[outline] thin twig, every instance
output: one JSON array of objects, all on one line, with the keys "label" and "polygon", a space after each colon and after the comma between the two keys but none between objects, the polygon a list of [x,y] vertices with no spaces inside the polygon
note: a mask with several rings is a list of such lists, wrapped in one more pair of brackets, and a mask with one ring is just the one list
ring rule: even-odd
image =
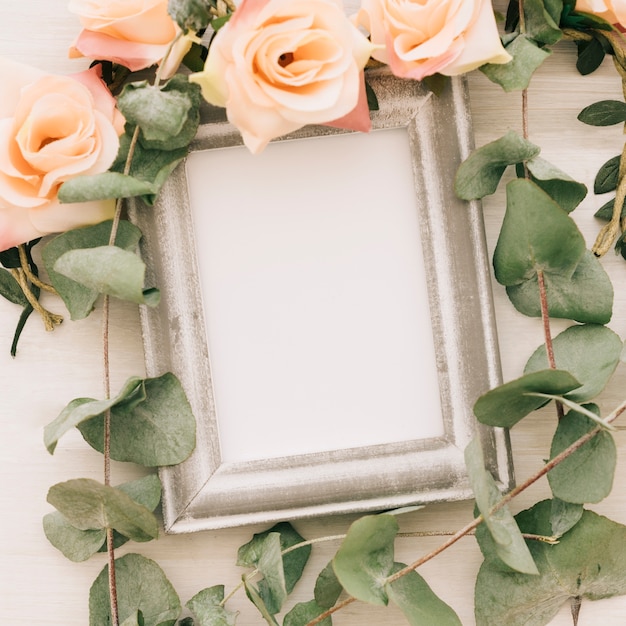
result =
[{"label": "thin twig", "polygon": [[21,269],[23,270],[26,277],[32,284],[55,295],[59,295],[55,288],[51,285],[42,281],[32,272],[24,244],[20,244],[18,248]]}]

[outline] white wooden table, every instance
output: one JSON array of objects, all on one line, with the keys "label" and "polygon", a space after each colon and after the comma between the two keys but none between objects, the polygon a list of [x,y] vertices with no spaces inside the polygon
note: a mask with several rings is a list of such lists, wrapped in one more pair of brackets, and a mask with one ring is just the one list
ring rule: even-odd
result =
[{"label": "white wooden table", "polygon": [[[28,322],[15,360],[8,355],[11,339],[19,310],[0,299],[0,565],[0,612],[3,623],[15,626],[83,626],[88,623],[88,589],[105,562],[102,555],[79,565],[69,562],[46,541],[40,518],[51,509],[45,501],[47,490],[54,483],[76,477],[102,478],[101,458],[75,432],[65,437],[51,458],[42,442],[42,430],[73,397],[102,397],[100,327],[99,310],[84,322],[66,322],[53,333],[46,333],[35,315]],[[619,128],[593,129],[576,121],[576,114],[586,105],[602,98],[621,98],[621,86],[609,60],[595,75],[580,78],[574,69],[575,53],[572,45],[562,44],[533,80],[530,91],[530,139],[542,147],[542,155],[591,188],[596,170],[605,160],[621,152],[623,140]],[[66,0],[3,1],[0,10],[0,54],[59,74],[80,71],[87,63],[67,60],[66,51],[77,31],[75,19],[66,11]],[[201,589],[221,582],[229,590],[239,582],[241,571],[234,565],[237,549],[259,527],[163,537],[154,542],[131,548],[159,562],[184,602]],[[420,570],[431,585],[458,613],[464,625],[473,625],[473,584],[482,557],[470,536]],[[497,138],[508,129],[521,130],[520,94],[504,94],[477,72],[469,78],[477,146]],[[540,321],[520,316],[509,303],[502,287],[493,283],[504,380],[518,377],[528,356],[542,340]],[[143,353],[136,307],[117,303],[113,307],[112,351],[113,389],[118,388],[128,376],[143,374]],[[518,481],[539,468],[547,454],[555,417],[551,410],[527,418],[511,432]],[[456,530],[471,517],[471,503],[435,505],[401,519],[403,531]],[[626,623],[626,597],[583,603],[580,626],[620,626]],[[353,605],[336,615],[334,623],[344,626],[406,624],[400,612]],[[616,436],[620,452],[614,494],[593,509],[626,524],[626,500],[622,478],[626,472],[626,438],[622,430]],[[622,338],[626,335],[626,263],[610,253],[604,262],[617,290],[613,319],[610,325]],[[298,600],[310,599],[314,579],[337,545],[316,546],[309,569],[294,593]],[[592,215],[606,200],[591,193],[574,214],[590,246],[599,225]],[[339,517],[298,523],[296,528],[307,538],[344,532],[351,518]],[[490,250],[494,247],[504,211],[504,198],[501,191],[483,202]],[[411,561],[439,544],[440,538],[398,540],[398,559]],[[599,402],[604,412],[616,405],[626,391],[626,367],[622,365]],[[244,626],[262,623],[241,592],[229,605],[242,612],[238,623]],[[550,494],[544,481],[517,499],[512,507],[515,512]],[[136,469],[114,463],[114,483],[138,476]],[[562,626],[571,624],[568,607],[564,607],[552,624]],[[61,312],[60,303],[46,297],[49,307]],[[565,325],[554,324],[554,335]]]}]

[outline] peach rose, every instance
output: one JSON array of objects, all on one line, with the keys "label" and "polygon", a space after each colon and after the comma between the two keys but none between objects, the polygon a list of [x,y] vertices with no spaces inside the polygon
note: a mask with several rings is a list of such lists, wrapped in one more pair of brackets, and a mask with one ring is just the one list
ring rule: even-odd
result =
[{"label": "peach rose", "polygon": [[594,14],[612,24],[616,24],[626,28],[626,0],[577,0],[575,7],[576,11]]},{"label": "peach rose", "polygon": [[260,152],[272,138],[291,132],[308,124],[331,124],[358,130],[369,130],[370,124],[362,71],[371,53],[371,44],[348,20],[339,0],[244,0],[231,19],[217,34],[211,45],[204,70],[191,76],[191,80],[201,85],[203,96],[212,104],[226,107],[228,120],[239,129],[246,145],[254,153]]},{"label": "peach rose", "polygon": [[99,173],[108,170],[115,158],[119,147],[119,136],[123,131],[124,120],[95,68],[72,77],[46,74],[34,68],[5,59],[0,58],[0,77],[3,87],[0,99],[0,251],[52,232],[64,231],[78,226],[97,223],[113,216],[114,201],[91,202],[61,205],[57,198],[58,189],[63,182],[77,175]]},{"label": "peach rose", "polygon": [[[78,15],[83,29],[70,49],[70,57],[74,58],[82,56],[98,60],[106,60],[123,65],[133,71],[146,68],[160,62],[180,30],[167,11],[168,0],[69,0],[69,10]],[[164,71],[164,77],[172,76],[192,42],[189,38],[184,37],[177,41],[168,58],[168,66]]]},{"label": "peach rose", "polygon": [[422,0],[418,2],[409,2],[402,0],[363,0],[361,8],[355,17],[355,22],[370,33],[372,42],[380,46],[372,55],[377,60],[389,64],[393,73],[400,77],[420,80],[427,76],[437,73],[451,76],[468,72],[486,63],[506,63],[512,59],[504,49],[499,37],[491,2],[487,0]]}]

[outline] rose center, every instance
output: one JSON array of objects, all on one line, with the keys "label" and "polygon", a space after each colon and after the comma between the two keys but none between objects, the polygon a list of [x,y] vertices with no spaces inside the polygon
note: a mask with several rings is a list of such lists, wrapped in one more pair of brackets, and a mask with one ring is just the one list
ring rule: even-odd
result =
[{"label": "rose center", "polygon": [[294,54],[291,52],[288,52],[281,54],[278,59],[278,64],[283,68],[287,66],[293,62],[294,58]]}]

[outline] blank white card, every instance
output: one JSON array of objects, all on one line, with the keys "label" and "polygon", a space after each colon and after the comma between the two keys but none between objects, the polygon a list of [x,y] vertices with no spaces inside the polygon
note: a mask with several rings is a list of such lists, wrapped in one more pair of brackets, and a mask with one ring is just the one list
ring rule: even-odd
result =
[{"label": "blank white card", "polygon": [[223,462],[236,462],[351,448],[442,436],[443,428],[436,363],[408,139],[404,128],[272,143],[259,156],[239,147],[193,152],[186,162]]}]

